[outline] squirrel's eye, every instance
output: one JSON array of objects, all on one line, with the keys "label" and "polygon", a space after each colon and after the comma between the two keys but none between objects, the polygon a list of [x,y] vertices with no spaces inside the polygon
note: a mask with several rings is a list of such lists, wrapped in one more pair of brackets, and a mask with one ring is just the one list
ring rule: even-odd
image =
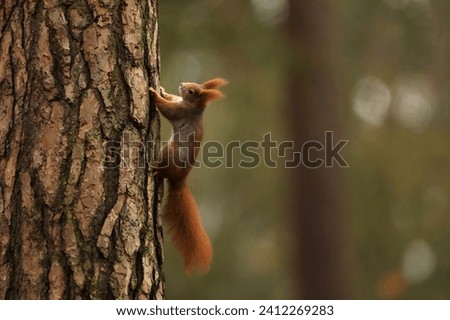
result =
[{"label": "squirrel's eye", "polygon": [[194,90],[192,89],[190,89],[188,90],[189,94],[193,94],[194,92]]}]

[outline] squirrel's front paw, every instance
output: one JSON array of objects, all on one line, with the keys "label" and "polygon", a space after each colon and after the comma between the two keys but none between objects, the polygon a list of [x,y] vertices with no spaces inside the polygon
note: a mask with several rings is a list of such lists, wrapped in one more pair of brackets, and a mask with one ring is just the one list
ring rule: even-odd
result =
[{"label": "squirrel's front paw", "polygon": [[163,98],[167,98],[169,96],[163,87],[160,87],[160,93]]},{"label": "squirrel's front paw", "polygon": [[156,96],[158,94],[156,90],[154,88],[150,87],[149,86],[149,90],[152,95]]}]

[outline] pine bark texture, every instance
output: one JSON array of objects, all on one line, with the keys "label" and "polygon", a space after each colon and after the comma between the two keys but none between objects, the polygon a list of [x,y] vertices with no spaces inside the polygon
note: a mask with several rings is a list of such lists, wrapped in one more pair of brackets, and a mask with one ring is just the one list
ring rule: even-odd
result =
[{"label": "pine bark texture", "polygon": [[164,299],[164,280],[161,270],[162,258],[162,234],[160,214],[161,187],[154,180],[145,157],[159,139],[159,119],[149,97],[148,88],[159,83],[159,63],[157,13],[157,0],[22,0],[18,1],[0,0],[0,270],[0,299]]}]

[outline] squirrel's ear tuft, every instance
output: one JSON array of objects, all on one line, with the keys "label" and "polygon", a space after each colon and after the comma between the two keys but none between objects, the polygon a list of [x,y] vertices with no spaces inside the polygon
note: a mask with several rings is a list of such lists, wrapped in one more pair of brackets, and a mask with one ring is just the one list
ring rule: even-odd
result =
[{"label": "squirrel's ear tuft", "polygon": [[200,99],[206,103],[220,98],[224,98],[225,96],[220,90],[214,89],[205,89],[207,90],[202,90],[200,93]]},{"label": "squirrel's ear tuft", "polygon": [[226,79],[220,78],[216,78],[205,82],[201,85],[206,89],[214,89],[222,86],[228,84],[228,82]]}]

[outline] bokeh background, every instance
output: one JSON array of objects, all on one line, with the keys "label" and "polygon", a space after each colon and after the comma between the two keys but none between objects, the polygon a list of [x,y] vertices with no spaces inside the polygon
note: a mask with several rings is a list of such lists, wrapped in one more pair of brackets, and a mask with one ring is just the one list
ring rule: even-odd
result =
[{"label": "bokeh background", "polygon": [[[165,269],[168,299],[280,299],[303,298],[402,299],[450,299],[450,0],[199,0],[187,1],[161,0],[159,6],[162,85],[170,92],[176,91],[181,81],[201,82],[216,76],[226,77],[231,82],[224,90],[228,97],[213,104],[205,111],[206,140],[216,140],[225,145],[231,141],[261,141],[269,131],[274,141],[294,141],[298,150],[306,140],[324,141],[324,131],[333,131],[335,139],[349,140],[342,153],[349,167],[285,169],[281,158],[273,154],[278,168],[269,168],[262,164],[253,169],[239,168],[240,155],[234,154],[232,168],[197,168],[190,175],[190,185],[199,205],[205,226],[214,244],[215,252],[213,267],[207,275],[190,277],[184,274],[180,257],[166,236]],[[167,140],[170,134],[168,123],[163,119],[162,139]]]}]

